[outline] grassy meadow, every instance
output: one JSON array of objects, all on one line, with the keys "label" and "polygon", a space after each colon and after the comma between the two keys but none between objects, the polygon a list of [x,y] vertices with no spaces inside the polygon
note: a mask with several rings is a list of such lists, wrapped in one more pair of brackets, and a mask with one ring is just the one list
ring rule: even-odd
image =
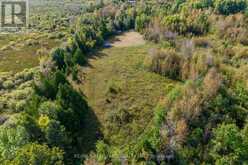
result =
[{"label": "grassy meadow", "polygon": [[[85,94],[90,107],[96,115],[101,129],[100,130],[102,134],[111,145],[120,147],[124,144],[131,144],[136,141],[138,137],[142,134],[148,125],[154,113],[154,109],[159,101],[172,89],[176,82],[159,75],[149,72],[143,64],[144,59],[147,55],[147,51],[151,48],[151,44],[147,44],[139,46],[119,47],[114,47],[100,51],[96,56],[92,57],[87,68],[83,68],[82,75],[85,75],[85,80],[82,86],[82,90]],[[121,124],[114,118],[121,118]]]}]

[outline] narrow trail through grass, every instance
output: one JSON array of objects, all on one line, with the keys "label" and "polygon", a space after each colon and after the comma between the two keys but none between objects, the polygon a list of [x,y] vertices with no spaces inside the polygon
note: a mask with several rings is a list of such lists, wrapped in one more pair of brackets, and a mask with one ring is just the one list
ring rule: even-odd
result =
[{"label": "narrow trail through grass", "polygon": [[[159,75],[149,72],[144,68],[143,63],[145,56],[152,45],[146,44],[142,39],[141,43],[137,42],[133,46],[125,44],[121,44],[120,42],[131,42],[127,38],[122,36],[123,41],[118,40],[118,45],[101,51],[93,58],[89,60],[89,66],[83,69],[84,81],[81,87],[88,100],[89,105],[95,114],[97,118],[101,134],[108,143],[115,146],[121,146],[129,144],[139,136],[151,120],[153,116],[154,109],[159,101],[161,99],[165,96],[168,86],[173,82]],[[89,118],[87,121],[88,129],[93,131],[95,130],[91,127],[97,124]],[[94,138],[96,133],[88,131],[88,136]],[[140,34],[135,33],[136,37]],[[119,46],[120,44],[126,46]]]}]

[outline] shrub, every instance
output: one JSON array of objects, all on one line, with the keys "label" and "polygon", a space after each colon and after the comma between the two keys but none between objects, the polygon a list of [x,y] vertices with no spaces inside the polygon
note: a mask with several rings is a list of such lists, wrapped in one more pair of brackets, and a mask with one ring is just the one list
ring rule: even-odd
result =
[{"label": "shrub", "polygon": [[48,50],[45,48],[41,48],[37,50],[36,53],[37,56],[41,57],[49,54]]},{"label": "shrub", "polygon": [[8,128],[2,127],[0,131],[0,149],[1,157],[0,155],[1,160],[10,160],[14,158],[15,156],[16,151],[21,147],[28,143],[30,138],[25,128],[21,126],[17,126],[16,128]]},{"label": "shrub", "polygon": [[165,119],[165,115],[166,113],[164,107],[160,106],[162,105],[157,105],[155,109],[154,116],[154,120],[153,118],[154,122],[154,125],[155,123],[156,127],[161,127]]},{"label": "shrub", "polygon": [[100,10],[100,15],[103,17],[108,18],[109,17],[114,18],[115,14],[116,14],[116,10],[117,10],[115,6],[113,5],[108,5],[106,6],[101,9]]},{"label": "shrub", "polygon": [[76,45],[83,53],[87,53],[93,50],[93,47],[94,49],[97,43],[96,32],[93,27],[87,26],[82,26],[80,30],[76,33],[74,37],[74,41]]},{"label": "shrub", "polygon": [[109,158],[110,154],[109,156],[109,146],[102,141],[98,141],[96,145],[97,159],[99,162],[106,162]]},{"label": "shrub", "polygon": [[187,0],[175,0],[175,3],[174,1],[171,9],[171,10],[174,14],[175,13],[179,11],[186,1]]},{"label": "shrub", "polygon": [[21,90],[26,89],[24,90],[29,90],[29,92],[32,92],[33,88],[32,90],[32,86],[31,88],[33,82],[31,81],[27,81],[27,82],[20,84],[20,87],[19,85],[17,89]]},{"label": "shrub", "polygon": [[203,81],[204,91],[204,95],[213,97],[214,96],[216,95],[222,84],[222,80],[221,76],[218,72],[216,68],[211,68],[206,75]]},{"label": "shrub", "polygon": [[135,22],[135,29],[140,32],[141,32],[147,27],[150,20],[150,19],[147,15],[143,14],[142,14],[138,16],[137,15]]},{"label": "shrub", "polygon": [[82,96],[69,85],[67,84],[60,84],[58,88],[59,88],[58,91],[56,98],[57,102],[61,105],[63,110],[59,112],[59,121],[60,121],[62,125],[64,125],[66,129],[71,131],[72,132],[76,132],[82,128],[83,124],[82,122],[84,118],[84,110],[85,112],[88,108],[87,102],[85,101],[83,96]]},{"label": "shrub", "polygon": [[56,96],[58,90],[58,86],[64,84],[68,83],[66,77],[62,71],[58,70],[57,72],[53,73],[47,77],[41,75],[40,80],[40,82],[36,83],[35,86],[35,94],[39,94],[37,95],[42,96],[50,99],[54,99]]},{"label": "shrub", "polygon": [[153,41],[153,42],[157,43],[161,40],[161,36],[163,29],[161,28],[161,24],[159,18],[156,17],[152,19],[144,33],[144,38],[147,40]]},{"label": "shrub", "polygon": [[6,89],[10,89],[14,87],[14,82],[11,80],[6,80],[8,81],[4,81],[3,84],[3,88]]},{"label": "shrub", "polygon": [[150,57],[146,57],[149,58],[151,60],[149,69],[154,72],[162,75],[167,76],[174,79],[177,79],[180,73],[180,65],[181,59],[179,55],[173,49],[169,49],[167,50],[162,51],[156,50],[152,53],[154,54],[150,54]]},{"label": "shrub", "polygon": [[60,110],[60,107],[55,103],[51,101],[47,101],[42,103],[41,104],[38,109],[39,114],[42,115],[46,115],[52,119],[56,119],[58,118],[58,114]]},{"label": "shrub", "polygon": [[188,132],[188,127],[186,121],[183,119],[179,120],[176,124],[176,128],[175,131],[177,142],[181,143],[185,142]]},{"label": "shrub", "polygon": [[48,76],[50,72],[54,71],[56,67],[55,65],[55,61],[52,60],[52,58],[42,57],[40,61],[39,69],[42,74],[42,75],[47,76]]},{"label": "shrub", "polygon": [[35,94],[36,94],[40,96],[42,96],[50,99],[54,99],[56,95],[57,91],[57,87],[55,86],[54,85],[52,81],[44,77],[41,77],[40,83],[39,81],[37,84],[36,83],[34,88]]},{"label": "shrub", "polygon": [[16,111],[18,112],[22,112],[24,109],[26,105],[26,101],[22,100],[20,102],[19,100],[16,104]]},{"label": "shrub", "polygon": [[236,15],[232,15],[225,17],[217,17],[217,22],[214,24],[218,33],[217,33],[220,38],[224,38],[231,41],[236,41],[241,42],[242,40],[246,41],[247,30],[246,25],[246,19],[243,14],[234,14]]},{"label": "shrub", "polygon": [[68,140],[64,126],[61,125],[59,121],[54,120],[50,120],[48,124],[44,130],[46,140],[49,145],[54,146],[60,147],[63,148],[63,146],[66,146],[67,140]]},{"label": "shrub", "polygon": [[75,53],[74,52],[72,60],[74,64],[78,64],[82,66],[87,63],[86,57],[85,56],[81,50],[79,49],[77,49]]},{"label": "shrub", "polygon": [[25,69],[25,70],[16,74],[15,75],[15,79],[22,79],[24,81],[32,80],[34,73],[35,72],[31,69]]},{"label": "shrub", "polygon": [[192,41],[191,40],[189,41],[185,41],[181,42],[181,52],[179,53],[174,50],[176,49],[167,49],[163,50],[153,49],[150,50],[150,55],[145,58],[144,63],[145,68],[148,68],[149,70],[162,75],[164,76],[168,76],[170,78],[178,80],[188,80],[186,79],[196,80],[203,77],[208,71],[212,66],[218,67],[218,64],[216,59],[209,53],[205,53],[201,51],[194,51],[194,45]]},{"label": "shrub", "polygon": [[118,30],[127,30],[133,28],[134,28],[135,24],[134,15],[135,17],[135,11],[131,8],[127,8],[123,6],[122,7],[117,13],[116,13],[114,21],[115,27]]},{"label": "shrub", "polygon": [[240,157],[241,159],[242,145],[242,138],[239,130],[235,124],[223,124],[218,127],[218,128],[214,130],[214,137],[212,140],[212,147],[211,152],[210,150],[212,156],[215,161],[216,164],[240,164],[241,162]]},{"label": "shrub", "polygon": [[46,115],[41,115],[38,119],[38,125],[42,128],[48,127],[46,126],[49,124],[50,120],[48,116]]},{"label": "shrub", "polygon": [[201,93],[200,93],[196,83],[191,81],[188,81],[182,89],[181,93],[182,93],[180,97],[178,97],[174,103],[171,108],[171,110],[168,114],[169,119],[173,121],[178,121],[182,119],[184,119],[188,124],[188,122],[192,122],[196,119],[197,119],[200,114],[202,110],[202,109],[201,105],[203,100],[202,97]]},{"label": "shrub", "polygon": [[30,91],[26,89],[24,90],[16,90],[11,93],[12,97],[19,100],[24,99],[31,93],[29,93]]},{"label": "shrub", "polygon": [[[184,64],[188,65],[189,63],[189,70],[187,74],[187,70],[182,69],[183,77],[186,77],[195,80],[200,78],[206,74],[209,68],[212,68],[210,67],[214,66],[214,61],[213,57],[209,54],[207,54],[200,52],[195,52],[193,56],[190,60],[184,60]],[[185,78],[184,79],[185,81]]]},{"label": "shrub", "polygon": [[64,57],[65,51],[63,49],[59,48],[58,48],[54,50],[51,55],[52,57],[52,59],[55,63],[58,68],[58,69],[63,70],[61,69],[65,69],[66,65],[65,64]]},{"label": "shrub", "polygon": [[179,15],[170,15],[172,16],[167,16],[163,18],[162,23],[163,25],[167,27],[169,31],[176,32],[180,34],[185,34],[185,33],[187,29],[187,23],[185,19]]},{"label": "shrub", "polygon": [[214,6],[215,4],[215,10],[221,14],[227,15],[232,14],[234,14],[245,10],[247,6],[247,4],[246,0],[216,0]]},{"label": "shrub", "polygon": [[248,102],[247,104],[248,96],[248,88],[247,90],[245,82],[239,81],[238,80],[235,84],[234,89],[234,95],[236,99],[236,100],[240,106],[242,106],[246,108],[248,108]]},{"label": "shrub", "polygon": [[187,22],[187,32],[189,32],[196,35],[201,35],[207,33],[209,30],[210,24],[208,20],[208,15],[203,13],[193,13],[192,16],[188,17]]},{"label": "shrub", "polygon": [[54,147],[55,148],[50,148],[46,145],[42,145],[34,143],[30,143],[19,149],[15,157],[12,161],[9,162],[9,164],[21,165],[26,164],[38,164],[55,165],[53,164],[59,165],[63,165],[63,157],[64,153],[61,149]]},{"label": "shrub", "polygon": [[77,66],[74,66],[71,70],[72,78],[74,81],[78,81],[79,80],[78,75],[78,70]]},{"label": "shrub", "polygon": [[193,8],[197,9],[201,9],[208,8],[213,6],[213,1],[215,0],[197,0],[192,4]]}]

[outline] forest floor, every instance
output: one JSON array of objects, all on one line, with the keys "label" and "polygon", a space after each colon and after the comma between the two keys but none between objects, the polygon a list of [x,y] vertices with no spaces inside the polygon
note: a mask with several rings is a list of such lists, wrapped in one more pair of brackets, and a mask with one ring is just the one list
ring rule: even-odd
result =
[{"label": "forest floor", "polygon": [[87,132],[85,144],[89,146],[97,140],[97,134],[104,137],[104,138],[110,145],[120,147],[134,142],[142,133],[153,117],[154,109],[159,101],[164,97],[174,82],[157,74],[147,71],[143,64],[144,60],[147,55],[149,50],[153,45],[145,42],[140,34],[135,32],[128,32],[114,38],[111,42],[113,47],[104,49],[95,56],[89,60],[89,66],[82,69],[83,81],[81,88],[85,95],[92,112],[86,119],[85,125]]}]

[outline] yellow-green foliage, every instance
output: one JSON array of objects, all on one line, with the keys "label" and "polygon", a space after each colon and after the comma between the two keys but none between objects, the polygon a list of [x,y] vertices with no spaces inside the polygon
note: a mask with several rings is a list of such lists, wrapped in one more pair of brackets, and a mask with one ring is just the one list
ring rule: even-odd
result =
[{"label": "yellow-green foliage", "polygon": [[37,74],[37,69],[27,69],[23,71],[15,74],[11,73],[4,73],[0,74],[0,94],[1,92],[0,99],[0,113],[9,113],[9,114],[17,112],[21,112],[23,109],[27,99],[30,97],[33,91],[32,87],[32,82],[34,78],[34,75]]},{"label": "yellow-green foliage", "polygon": [[146,65],[149,65],[150,62],[150,66],[147,67],[150,69],[150,70],[165,76],[168,76],[172,78],[176,78],[180,73],[180,66],[181,60],[180,56],[176,53],[176,51],[172,49],[162,50],[157,50],[153,49],[155,50],[151,50],[149,55],[146,60]]},{"label": "yellow-green foliage", "polygon": [[187,23],[184,17],[183,17],[179,15],[173,15],[171,16],[167,16],[163,18],[162,23],[162,24],[168,28],[168,30],[175,32],[177,32],[181,34],[184,34],[186,32],[187,28]]},{"label": "yellow-green foliage", "polygon": [[218,64],[216,60],[211,54],[212,53],[205,53],[201,51],[193,51],[195,52],[188,51],[187,53],[186,49],[188,50],[189,48],[184,48],[185,51],[177,52],[173,49],[167,49],[163,50],[153,49],[150,50],[149,54],[144,61],[144,65],[150,70],[154,72],[158,73],[164,76],[167,76],[173,79],[178,79],[185,80],[190,79],[194,80],[199,78],[205,75],[209,68],[213,67],[214,66],[218,66]]}]

